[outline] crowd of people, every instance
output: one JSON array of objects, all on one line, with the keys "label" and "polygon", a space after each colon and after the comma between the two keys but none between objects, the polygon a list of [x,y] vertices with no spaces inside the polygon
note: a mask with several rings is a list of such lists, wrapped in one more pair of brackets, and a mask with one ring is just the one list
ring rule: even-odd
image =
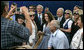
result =
[{"label": "crowd of people", "polygon": [[[50,12],[48,7],[46,7],[44,13],[42,13],[44,8],[43,6],[39,4],[39,5],[36,6],[32,5],[28,6],[30,7],[23,6],[18,8],[16,3],[12,3],[10,7],[10,11],[9,8],[9,2],[7,1],[2,1],[1,4],[1,48],[4,49],[15,49],[19,46],[27,46],[28,49],[32,48],[32,49],[36,48],[34,49],[83,49],[83,9],[79,6],[78,5],[74,6],[73,11],[69,10],[70,9],[64,10],[65,9],[61,7],[57,9],[56,14],[56,16],[54,15]],[[41,36],[42,36],[41,40],[40,38]],[[40,39],[40,41],[38,40]]]}]

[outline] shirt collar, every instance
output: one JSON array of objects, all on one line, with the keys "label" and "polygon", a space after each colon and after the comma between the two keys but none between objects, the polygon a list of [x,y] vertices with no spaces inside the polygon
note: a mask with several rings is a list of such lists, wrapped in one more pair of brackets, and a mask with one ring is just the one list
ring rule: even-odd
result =
[{"label": "shirt collar", "polygon": [[61,17],[57,17],[60,18],[61,21],[63,17],[62,15]]},{"label": "shirt collar", "polygon": [[62,18],[63,16],[59,17],[57,18]]},{"label": "shirt collar", "polygon": [[[40,14],[41,16],[42,14],[43,13]],[[37,14],[39,15],[39,13]]]},{"label": "shirt collar", "polygon": [[52,36],[56,36],[59,30],[58,28],[52,35]]},{"label": "shirt collar", "polygon": [[66,18],[66,22],[70,19],[69,17],[67,20]]}]

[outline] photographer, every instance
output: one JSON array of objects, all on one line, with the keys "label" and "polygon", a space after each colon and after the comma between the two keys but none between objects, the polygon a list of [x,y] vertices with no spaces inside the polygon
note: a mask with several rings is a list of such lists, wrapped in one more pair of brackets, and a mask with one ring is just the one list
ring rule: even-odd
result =
[{"label": "photographer", "polygon": [[[1,49],[9,49],[10,47],[14,47],[14,46],[21,46],[23,44],[24,45],[25,43],[22,42],[27,42],[28,44],[29,36],[30,36],[30,32],[29,33],[31,26],[30,22],[31,20],[30,20],[29,14],[28,14],[28,9],[25,6],[21,7],[22,12],[24,14],[27,21],[26,25],[27,24],[26,27],[28,27],[28,28],[26,28],[23,26],[17,23],[16,21],[10,21],[10,20],[8,20],[11,17],[11,15],[13,15],[14,13],[13,13],[13,10],[15,10],[15,7],[11,8],[11,10],[8,12],[8,9],[9,9],[9,2],[8,1],[3,1],[1,2]],[[8,18],[9,17],[9,18]],[[7,19],[8,18],[8,19]]]}]

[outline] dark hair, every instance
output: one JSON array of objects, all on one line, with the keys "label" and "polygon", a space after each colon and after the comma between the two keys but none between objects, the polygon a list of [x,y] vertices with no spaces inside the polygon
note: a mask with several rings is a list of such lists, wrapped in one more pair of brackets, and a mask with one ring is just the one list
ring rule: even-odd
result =
[{"label": "dark hair", "polygon": [[17,4],[13,2],[11,5],[17,6]]},{"label": "dark hair", "polygon": [[25,16],[22,14],[16,14],[17,19],[21,19],[25,20]]},{"label": "dark hair", "polygon": [[48,13],[44,13],[43,22],[44,23],[48,24],[48,22],[46,22],[45,18],[45,14],[49,15],[48,16],[48,18],[51,22],[53,19],[53,17],[51,13],[47,12]]}]

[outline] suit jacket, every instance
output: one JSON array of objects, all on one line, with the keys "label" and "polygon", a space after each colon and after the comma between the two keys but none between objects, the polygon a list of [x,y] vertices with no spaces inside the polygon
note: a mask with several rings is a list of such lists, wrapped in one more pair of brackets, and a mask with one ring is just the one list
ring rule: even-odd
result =
[{"label": "suit jacket", "polygon": [[[36,23],[38,30],[38,31],[42,31],[43,29],[43,22],[41,25],[38,17],[38,14],[35,14],[35,18],[34,19]],[[42,18],[44,16],[42,13]]]},{"label": "suit jacket", "polygon": [[[60,22],[60,28],[63,28],[63,24],[65,21],[65,17],[63,16],[62,20]],[[55,19],[57,20],[58,18],[56,15]]]}]

